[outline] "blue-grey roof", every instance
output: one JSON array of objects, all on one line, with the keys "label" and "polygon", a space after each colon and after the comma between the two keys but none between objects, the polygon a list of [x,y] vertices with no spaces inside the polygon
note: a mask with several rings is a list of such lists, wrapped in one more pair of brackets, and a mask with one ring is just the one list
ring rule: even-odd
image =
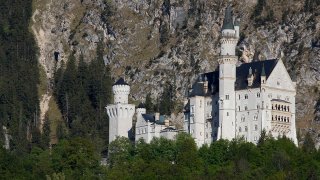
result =
[{"label": "blue-grey roof", "polygon": [[164,124],[165,116],[161,115],[160,116],[158,121],[155,121],[155,117],[154,114],[142,114],[142,118],[143,117],[145,121],[149,121],[149,122],[163,125]]},{"label": "blue-grey roof", "polygon": [[112,85],[128,85],[123,78],[120,78],[120,79],[116,81],[117,82]]},{"label": "blue-grey roof", "polygon": [[222,29],[232,29],[233,31],[234,27],[232,14],[232,10],[230,5],[229,4],[225,11],[225,15],[223,23]]},{"label": "blue-grey roof", "polygon": [[178,131],[178,130],[172,127],[168,127],[160,131],[163,132],[168,132],[169,131],[170,132],[174,132]]},{"label": "blue-grey roof", "polygon": [[[270,59],[272,60],[257,61],[249,63],[246,63],[242,64],[236,68],[236,75],[235,90],[240,90],[250,88],[255,88],[260,87],[261,83],[261,74],[265,73],[266,78],[268,78],[278,61],[277,59]],[[188,96],[207,96],[219,92],[219,70],[218,70],[211,72],[200,75],[201,76],[206,76],[208,80],[208,92],[206,95],[203,91],[203,88],[199,82],[199,80],[193,84],[192,91],[190,95]],[[248,87],[248,79],[247,81],[250,67],[252,71],[254,78],[252,86]],[[264,68],[264,72],[263,71]]]}]

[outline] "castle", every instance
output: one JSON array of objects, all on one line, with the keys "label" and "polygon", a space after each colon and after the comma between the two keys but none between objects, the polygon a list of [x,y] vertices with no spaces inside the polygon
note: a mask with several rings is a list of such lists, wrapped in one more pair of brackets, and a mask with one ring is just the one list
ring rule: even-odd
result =
[{"label": "castle", "polygon": [[220,42],[221,46],[220,56],[218,60],[219,66],[218,70],[200,75],[198,80],[194,84],[188,95],[188,99],[185,104],[185,117],[184,128],[186,132],[190,133],[195,140],[198,146],[221,139],[226,139],[230,140],[243,137],[246,141],[257,143],[261,133],[263,130],[274,137],[282,136],[284,135],[292,140],[297,145],[295,118],[295,105],[296,83],[292,81],[281,59],[273,59],[242,64],[238,62],[238,58],[236,55],[236,48],[239,38],[239,20],[233,21],[231,6],[228,6],[225,13],[225,18],[223,23]]},{"label": "castle", "polygon": [[[135,105],[128,103],[128,96],[130,92],[130,86],[125,82],[123,78],[120,78],[113,86],[112,90],[114,95],[114,104],[107,105],[106,109],[109,117],[109,143],[115,140],[117,136],[121,136],[131,138],[134,136],[136,141],[140,140],[142,138],[145,142],[149,143],[154,137],[164,137],[168,139],[174,139],[178,132],[175,128],[166,117],[158,113],[152,114],[147,114],[145,106],[142,104],[139,105],[136,110],[135,109]],[[132,128],[133,122],[133,115],[136,113],[137,120],[135,124],[135,133]]]},{"label": "castle", "polygon": [[[221,45],[220,56],[218,60],[219,66],[218,70],[200,75],[190,90],[187,98],[185,102],[184,115],[184,130],[192,136],[199,147],[220,139],[226,139],[231,140],[235,138],[244,138],[247,142],[257,143],[263,130],[274,137],[282,136],[284,135],[292,140],[297,145],[296,129],[295,122],[295,106],[296,84],[290,77],[281,59],[273,59],[240,64],[236,55],[236,48],[239,38],[240,24],[239,20],[233,20],[232,11],[229,5],[226,10],[222,28],[220,43]],[[113,85],[114,103],[106,107],[110,121],[109,126],[109,142],[113,141],[117,136],[121,136],[128,137],[132,127],[132,120],[135,110],[135,106],[128,103],[128,96],[130,92],[130,86],[121,78]],[[145,107],[141,103],[136,110],[137,120],[135,128],[135,140],[142,138],[147,142],[151,141],[153,137],[164,137],[173,139],[178,132],[165,117],[158,114],[152,115],[146,113]]]}]

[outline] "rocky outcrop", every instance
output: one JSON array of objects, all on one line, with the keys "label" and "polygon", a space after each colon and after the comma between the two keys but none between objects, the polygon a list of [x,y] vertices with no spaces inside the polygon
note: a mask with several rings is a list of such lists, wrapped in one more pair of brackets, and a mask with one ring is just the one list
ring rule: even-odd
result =
[{"label": "rocky outcrop", "polygon": [[[166,81],[172,81],[177,89],[176,97],[183,102],[183,97],[189,85],[199,73],[215,70],[217,63],[219,34],[227,1],[218,0],[206,1],[158,0],[154,1],[146,0],[135,1],[127,0],[64,0],[46,1],[34,0],[35,5],[32,28],[36,37],[40,50],[39,61],[46,71],[48,79],[52,77],[56,67],[61,61],[65,61],[72,50],[78,55],[83,54],[88,62],[95,54],[96,43],[101,40],[105,43],[105,62],[111,66],[114,77],[123,76],[132,86],[132,99],[141,100],[145,98],[145,92],[152,92],[154,98],[161,92]],[[253,15],[256,4],[256,0],[247,0],[245,1],[233,1],[235,15],[241,19],[241,39],[239,43],[239,55],[243,61],[259,60],[275,58],[282,58],[291,74],[297,81],[297,119],[299,127],[306,128],[311,125],[306,122],[315,119],[315,106],[319,98],[320,64],[320,26],[319,7],[312,12],[304,12],[303,1],[291,1],[267,2],[259,15]],[[59,53],[58,58],[54,56],[55,51]]]}]

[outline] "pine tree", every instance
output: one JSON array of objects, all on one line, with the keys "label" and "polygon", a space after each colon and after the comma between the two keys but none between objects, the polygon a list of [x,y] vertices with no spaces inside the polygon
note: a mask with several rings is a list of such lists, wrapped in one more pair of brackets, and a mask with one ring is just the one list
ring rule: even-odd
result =
[{"label": "pine tree", "polygon": [[154,112],[154,106],[152,100],[151,95],[149,92],[146,97],[145,103],[145,107],[148,114],[150,114]]}]

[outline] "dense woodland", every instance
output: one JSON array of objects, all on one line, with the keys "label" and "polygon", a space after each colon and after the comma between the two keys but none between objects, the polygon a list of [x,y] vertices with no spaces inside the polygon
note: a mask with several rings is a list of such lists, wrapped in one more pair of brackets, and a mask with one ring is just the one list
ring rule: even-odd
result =
[{"label": "dense woodland", "polygon": [[303,146],[298,148],[288,138],[281,138],[277,140],[264,135],[262,137],[257,145],[240,140],[229,141],[223,140],[215,142],[210,145],[206,145],[198,149],[192,137],[183,133],[178,135],[177,140],[174,141],[165,139],[153,139],[150,145],[141,140],[134,144],[129,140],[125,138],[119,138],[111,143],[109,147],[109,160],[107,165],[100,165],[100,154],[96,152],[95,143],[86,138],[72,138],[63,140],[57,145],[50,150],[48,149],[44,150],[37,147],[32,148],[30,153],[24,156],[19,156],[0,148],[0,173],[1,179],[251,179],[255,178],[262,179],[320,179],[320,152],[315,149],[311,137],[307,136]]}]

